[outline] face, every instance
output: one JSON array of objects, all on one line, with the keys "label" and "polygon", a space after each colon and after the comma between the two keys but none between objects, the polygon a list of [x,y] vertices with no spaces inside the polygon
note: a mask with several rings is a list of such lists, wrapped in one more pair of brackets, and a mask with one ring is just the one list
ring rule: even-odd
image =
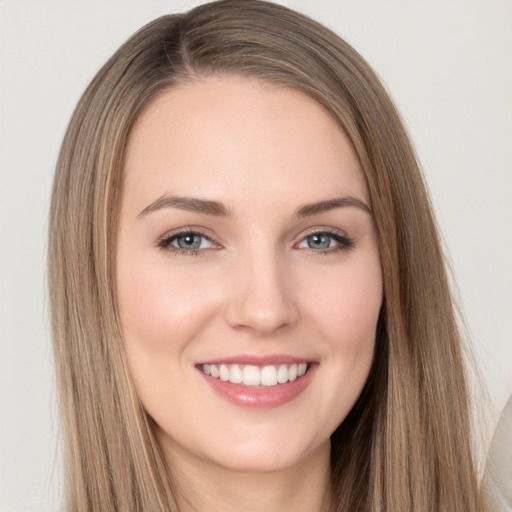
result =
[{"label": "face", "polygon": [[297,91],[243,78],[212,78],[175,88],[158,97],[139,118],[129,141],[120,213],[117,261],[118,300],[129,366],[142,404],[157,426],[157,435],[168,457],[175,463],[206,463],[239,471],[275,471],[291,467],[319,454],[329,456],[329,436],[345,418],[365,385],[373,357],[376,326],[382,298],[380,262],[366,185],[357,159],[342,131],[319,104]]}]

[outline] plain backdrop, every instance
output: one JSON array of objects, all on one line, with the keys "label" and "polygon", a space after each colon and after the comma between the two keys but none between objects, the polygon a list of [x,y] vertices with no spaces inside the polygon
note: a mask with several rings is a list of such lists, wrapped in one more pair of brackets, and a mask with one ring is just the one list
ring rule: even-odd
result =
[{"label": "plain backdrop", "polygon": [[[310,15],[332,28],[354,45],[379,73],[397,103],[413,139],[428,182],[459,287],[462,306],[475,344],[477,356],[495,408],[501,409],[512,387],[512,2],[504,0],[369,1],[291,0],[283,3]],[[97,69],[132,32],[159,15],[184,9],[201,2],[152,0],[99,2],[0,0],[0,402],[0,511],[46,511],[59,509],[58,425],[56,420],[45,280],[46,229],[50,187],[59,145],[74,105]]]}]

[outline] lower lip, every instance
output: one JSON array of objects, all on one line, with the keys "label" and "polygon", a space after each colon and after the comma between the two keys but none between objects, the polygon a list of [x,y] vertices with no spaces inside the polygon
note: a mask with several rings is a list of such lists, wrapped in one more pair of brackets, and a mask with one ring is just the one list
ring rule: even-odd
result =
[{"label": "lower lip", "polygon": [[293,400],[301,394],[310,383],[317,367],[316,363],[308,366],[308,371],[302,376],[294,381],[266,388],[262,387],[252,387],[221,380],[207,375],[199,368],[201,374],[207,383],[216,393],[229,402],[240,407],[253,408],[273,408],[285,405]]}]

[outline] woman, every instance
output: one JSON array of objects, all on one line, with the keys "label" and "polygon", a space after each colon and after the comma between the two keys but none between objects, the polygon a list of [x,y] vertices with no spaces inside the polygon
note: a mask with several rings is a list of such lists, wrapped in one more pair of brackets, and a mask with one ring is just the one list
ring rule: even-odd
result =
[{"label": "woman", "polygon": [[266,2],[227,1],[203,5],[183,15],[166,16],[152,22],[127,41],[99,72],[79,103],[66,134],[54,183],[50,228],[49,271],[55,351],[66,447],[68,506],[70,510],[255,510],[281,508],[312,510],[482,510],[471,448],[468,393],[460,342],[435,225],[414,154],[394,106],[371,69],[350,46],[322,26],[290,10]]}]

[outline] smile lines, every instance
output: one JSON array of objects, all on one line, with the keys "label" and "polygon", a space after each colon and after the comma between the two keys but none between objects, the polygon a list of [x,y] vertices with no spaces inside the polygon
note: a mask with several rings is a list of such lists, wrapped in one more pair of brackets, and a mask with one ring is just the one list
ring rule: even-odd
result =
[{"label": "smile lines", "polygon": [[205,364],[201,365],[201,369],[205,374],[222,381],[249,386],[260,386],[271,387],[289,382],[292,382],[304,375],[308,368],[308,363],[295,364],[267,365],[263,367],[248,365],[243,366],[236,364]]}]

